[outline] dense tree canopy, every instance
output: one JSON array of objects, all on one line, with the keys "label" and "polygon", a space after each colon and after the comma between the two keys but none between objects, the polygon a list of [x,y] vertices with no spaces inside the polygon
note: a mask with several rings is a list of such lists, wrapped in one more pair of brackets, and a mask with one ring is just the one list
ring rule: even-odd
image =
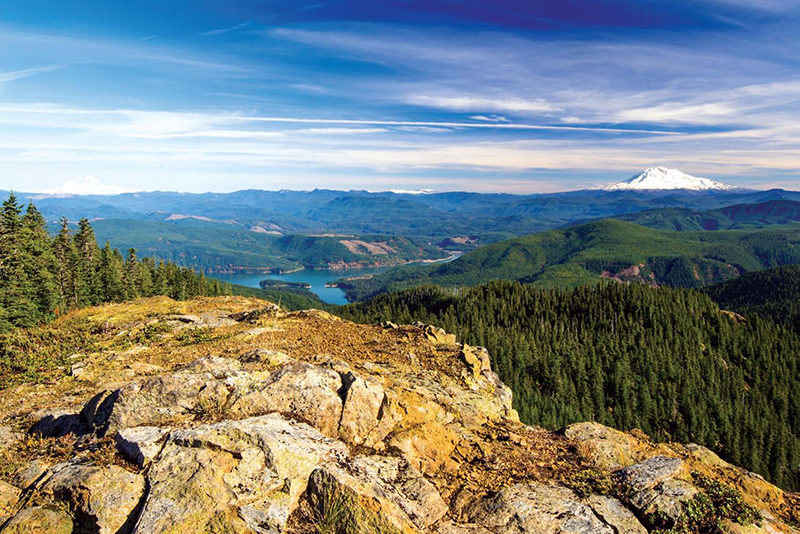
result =
[{"label": "dense tree canopy", "polygon": [[743,314],[760,316],[788,326],[800,335],[800,264],[751,273],[747,273],[736,279],[706,288],[703,290],[724,309],[730,310]]},{"label": "dense tree canopy", "polygon": [[339,314],[361,322],[392,321],[406,323],[418,320],[439,325],[468,343],[488,347],[496,371],[515,394],[515,406],[524,422],[555,428],[577,421],[593,420],[624,430],[640,428],[656,439],[700,443],[710,447],[729,461],[765,475],[783,488],[800,489],[800,338],[788,328],[754,315],[744,323],[725,313],[708,297],[694,290],[654,288],[640,284],[607,283],[564,290],[543,290],[513,282],[494,282],[457,293],[429,286],[383,295],[367,302],[344,307]]},{"label": "dense tree canopy", "polygon": [[31,202],[24,211],[13,194],[3,203],[0,213],[0,332],[16,327],[27,327],[45,322],[71,309],[108,302],[118,302],[142,296],[166,295],[176,299],[183,299],[209,295],[219,295],[231,291],[217,280],[209,279],[191,269],[150,257],[139,259],[135,250],[130,249],[125,257],[107,243],[102,249],[97,244],[93,229],[86,219],[80,220],[77,231],[73,233],[66,219],[62,219],[60,230],[54,239],[48,235],[45,220]]}]

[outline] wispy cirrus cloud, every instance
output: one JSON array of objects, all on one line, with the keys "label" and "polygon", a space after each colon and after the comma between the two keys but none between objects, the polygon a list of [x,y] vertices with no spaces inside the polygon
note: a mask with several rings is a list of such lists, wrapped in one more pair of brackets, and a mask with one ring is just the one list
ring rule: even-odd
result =
[{"label": "wispy cirrus cloud", "polygon": [[211,30],[203,32],[197,35],[204,37],[213,36],[237,31],[251,25],[251,22],[248,21],[229,27]]},{"label": "wispy cirrus cloud", "polygon": [[45,66],[14,71],[0,72],[0,83],[8,82],[23,79],[43,73],[59,70],[65,68],[65,65],[49,65]]},{"label": "wispy cirrus cloud", "polygon": [[198,52],[180,46],[156,45],[148,38],[134,42],[104,38],[78,36],[66,34],[20,30],[0,26],[0,53],[12,57],[20,50],[25,50],[27,57],[55,59],[59,64],[105,64],[130,68],[164,65],[191,68],[198,72],[216,73],[243,73],[249,70],[242,60],[207,52]]},{"label": "wispy cirrus cloud", "polygon": [[460,111],[472,111],[478,109],[493,111],[539,113],[551,113],[557,111],[555,107],[544,99],[528,100],[514,97],[500,98],[493,98],[470,96],[436,96],[415,94],[408,97],[405,102],[413,105]]},{"label": "wispy cirrus cloud", "polygon": [[130,35],[145,35],[139,26],[126,37],[0,26],[0,55],[14,59],[11,65],[70,65],[52,74],[56,83],[42,85],[29,70],[9,70],[0,108],[0,160],[6,182],[16,177],[61,181],[63,176],[91,175],[136,180],[137,187],[203,188],[356,186],[417,187],[525,191],[574,188],[624,177],[643,167],[661,164],[743,185],[800,181],[800,74],[795,55],[800,38],[785,2],[767,0],[767,7],[748,9],[741,0],[702,0],[689,7],[743,23],[715,23],[711,29],[690,24],[674,30],[667,25],[619,30],[599,26],[586,30],[514,31],[498,25],[451,25],[342,22],[343,17],[313,22],[336,11],[336,5],[302,11],[300,4],[276,11],[271,28],[263,30],[244,23],[213,29],[215,20],[261,20],[253,10],[226,7],[225,17],[200,16],[192,28],[178,33],[150,25],[160,38],[136,41]]}]

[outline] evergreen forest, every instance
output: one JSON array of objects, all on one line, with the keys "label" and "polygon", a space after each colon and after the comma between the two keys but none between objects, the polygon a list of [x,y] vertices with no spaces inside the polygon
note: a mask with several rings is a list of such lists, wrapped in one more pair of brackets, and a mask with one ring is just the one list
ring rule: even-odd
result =
[{"label": "evergreen forest", "polygon": [[177,299],[219,295],[231,292],[223,283],[203,276],[192,269],[169,262],[159,261],[152,257],[138,258],[135,249],[129,249],[125,256],[107,243],[102,247],[98,246],[93,229],[88,220],[81,218],[76,232],[72,231],[66,218],[62,218],[59,233],[53,238],[48,234],[45,220],[32,202],[23,208],[12,193],[2,205],[0,213],[0,333],[16,327],[28,327],[44,323],[72,309],[110,302],[119,302],[140,297],[164,295]]},{"label": "evergreen forest", "polygon": [[442,327],[467,343],[488,347],[495,370],[514,392],[514,403],[523,422],[553,429],[575,422],[591,420],[623,430],[639,428],[656,440],[700,443],[727,460],[761,474],[785,489],[800,490],[800,338],[791,329],[755,314],[744,318],[722,311],[712,299],[696,290],[656,288],[641,284],[603,283],[569,289],[541,289],[515,282],[497,281],[460,291],[425,286],[380,296],[366,302],[348,305],[337,312],[346,318],[365,323],[389,320],[400,323],[421,321]]}]

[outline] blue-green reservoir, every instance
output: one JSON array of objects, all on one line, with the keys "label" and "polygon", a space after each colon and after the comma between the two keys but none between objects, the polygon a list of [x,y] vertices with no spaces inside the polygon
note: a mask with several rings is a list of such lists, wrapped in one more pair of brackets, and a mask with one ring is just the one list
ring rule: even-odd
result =
[{"label": "blue-green reservoir", "polygon": [[302,282],[310,285],[309,290],[317,295],[320,299],[329,304],[340,305],[348,303],[343,291],[336,287],[325,287],[329,283],[334,283],[341,278],[375,274],[387,271],[390,267],[378,267],[372,268],[348,270],[344,271],[338,270],[315,270],[307,269],[285,274],[259,273],[248,273],[216,274],[210,276],[219,280],[248,287],[259,288],[262,280],[269,279],[290,282]]}]

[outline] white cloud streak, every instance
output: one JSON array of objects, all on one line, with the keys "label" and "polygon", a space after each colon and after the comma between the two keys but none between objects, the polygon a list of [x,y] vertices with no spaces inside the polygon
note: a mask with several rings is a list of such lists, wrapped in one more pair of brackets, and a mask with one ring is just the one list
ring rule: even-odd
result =
[{"label": "white cloud streak", "polygon": [[[89,175],[147,181],[162,189],[166,181],[194,189],[218,183],[227,188],[229,175],[245,186],[262,186],[263,176],[282,177],[281,186],[298,187],[292,176],[317,177],[314,186],[329,186],[329,180],[372,179],[393,187],[409,188],[409,177],[455,189],[469,188],[463,180],[481,180],[481,187],[498,190],[546,189],[539,175],[573,176],[559,188],[574,184],[593,185],[583,178],[601,169],[623,178],[640,168],[661,165],[749,186],[770,175],[774,183],[800,181],[800,75],[792,51],[800,38],[794,35],[759,38],[757,52],[746,39],[705,34],[658,35],[545,40],[493,32],[482,33],[360,25],[329,29],[297,28],[245,33],[264,42],[248,45],[248,60],[227,54],[223,39],[213,53],[145,43],[125,43],[0,29],[0,55],[22,46],[47,65],[94,61],[106,66],[147,69],[155,75],[148,83],[170,84],[168,91],[181,94],[180,104],[160,106],[146,99],[131,102],[129,96],[91,108],[70,104],[0,103],[0,160],[7,186],[18,187],[12,180],[35,175],[43,179]],[[315,67],[330,61],[354,66],[345,73]],[[31,69],[0,74],[13,82],[38,73]],[[236,83],[210,87],[223,78]],[[311,59],[294,63],[297,54]]]},{"label": "white cloud streak", "polygon": [[237,31],[246,27],[250,25],[250,22],[245,22],[229,27],[225,28],[210,30],[199,34],[199,36],[214,36],[218,35]]},{"label": "white cloud streak", "polygon": [[50,72],[64,68],[64,65],[49,65],[46,66],[21,70],[4,72],[0,72],[0,83],[8,82],[23,79],[43,73]]}]

